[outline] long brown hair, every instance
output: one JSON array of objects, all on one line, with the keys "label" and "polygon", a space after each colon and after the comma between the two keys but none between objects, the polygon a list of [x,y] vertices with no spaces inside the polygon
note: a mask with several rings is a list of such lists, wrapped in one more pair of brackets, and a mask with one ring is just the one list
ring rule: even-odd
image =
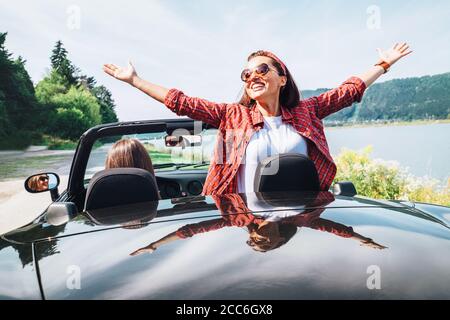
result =
[{"label": "long brown hair", "polygon": [[[272,53],[267,51],[260,50],[250,54],[246,61],[250,61],[253,57],[262,56],[269,57],[272,61],[272,63],[275,68],[280,76],[286,76],[287,80],[286,84],[280,89],[279,101],[281,105],[287,108],[292,108],[298,105],[300,98],[300,93],[298,88],[291,74],[285,65]],[[245,87],[243,94],[238,103],[248,107],[252,106],[257,102],[248,96]]]},{"label": "long brown hair", "polygon": [[114,168],[120,168],[131,167],[144,169],[148,171],[154,175],[154,171],[151,159],[147,151],[144,146],[139,140],[135,139],[121,139],[114,144],[108,154],[105,165],[105,169]]}]

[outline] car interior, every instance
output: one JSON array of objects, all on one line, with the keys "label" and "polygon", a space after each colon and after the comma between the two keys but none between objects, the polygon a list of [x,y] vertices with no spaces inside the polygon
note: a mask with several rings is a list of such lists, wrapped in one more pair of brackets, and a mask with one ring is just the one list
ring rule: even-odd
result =
[{"label": "car interior", "polygon": [[96,173],[90,181],[86,194],[84,209],[85,211],[143,202],[155,201],[159,199],[159,193],[157,184],[153,175],[146,170],[138,168],[114,168],[102,170]]},{"label": "car interior", "polygon": [[[81,137],[73,161],[67,191],[59,201],[70,201],[75,203],[79,211],[109,206],[124,205],[131,202],[146,201],[161,199],[187,198],[201,195],[214,145],[217,130],[201,123],[197,125],[192,119],[170,119],[161,121],[153,121],[127,122],[113,124],[101,125],[90,129]],[[109,151],[115,142],[125,138],[131,138],[139,140],[143,145],[152,160],[155,175],[146,175],[133,168],[105,169],[105,162]]]},{"label": "car interior", "polygon": [[[216,141],[217,129],[190,119],[170,119],[157,121],[126,122],[102,125],[90,129],[81,137],[73,159],[67,191],[62,194],[58,201],[62,202],[66,201],[75,203],[78,211],[92,210],[160,199],[171,199],[172,203],[189,203],[191,198],[202,199],[201,194]],[[319,191],[319,181],[316,169],[312,161],[306,157],[294,154],[285,154],[268,158],[260,164],[257,170],[254,189],[260,192],[281,191]],[[109,151],[115,142],[125,138],[139,139],[152,159],[155,176],[145,170],[134,168],[105,169],[105,162]],[[354,196],[356,191],[351,183],[342,183],[335,186],[335,194]],[[274,168],[278,168],[276,175],[272,172]]]}]

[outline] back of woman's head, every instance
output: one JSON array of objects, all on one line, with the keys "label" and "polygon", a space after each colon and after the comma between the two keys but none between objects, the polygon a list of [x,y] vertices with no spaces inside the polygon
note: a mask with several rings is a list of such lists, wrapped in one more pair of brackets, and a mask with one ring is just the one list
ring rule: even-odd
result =
[{"label": "back of woman's head", "polygon": [[114,144],[108,154],[105,165],[105,169],[114,168],[126,168],[128,167],[145,169],[154,175],[154,171],[152,163],[149,155],[143,144],[139,140],[135,139],[121,139]]},{"label": "back of woman's head", "polygon": [[[298,88],[291,74],[285,64],[277,57],[272,53],[268,51],[260,50],[250,54],[247,59],[248,62],[255,57],[262,56],[270,58],[272,61],[272,65],[276,69],[279,76],[286,76],[287,80],[285,85],[280,89],[279,101],[281,105],[287,108],[292,108],[298,105],[300,98],[300,93]],[[243,94],[238,103],[250,107],[255,104],[255,100],[251,99],[248,95],[245,89]]]}]

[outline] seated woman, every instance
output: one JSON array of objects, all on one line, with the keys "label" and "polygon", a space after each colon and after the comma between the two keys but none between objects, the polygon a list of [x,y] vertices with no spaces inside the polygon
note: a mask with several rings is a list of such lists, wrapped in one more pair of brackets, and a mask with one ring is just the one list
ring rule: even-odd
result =
[{"label": "seated woman", "polygon": [[131,138],[123,139],[116,142],[112,147],[108,154],[105,165],[105,169],[116,168],[127,168],[127,167],[144,169],[150,172],[154,177],[154,170],[151,159],[147,151],[144,146],[139,140]]},{"label": "seated woman", "polygon": [[[150,156],[142,143],[138,139],[130,138],[125,138],[114,143],[107,156],[105,163],[105,169],[120,168],[138,168],[146,170],[154,177],[154,170]],[[143,215],[143,218],[129,220],[121,223],[123,228],[128,229],[134,229],[143,227],[149,220],[153,219],[154,215],[152,214],[148,215],[146,210],[137,215]],[[149,213],[153,213],[151,209]]]}]

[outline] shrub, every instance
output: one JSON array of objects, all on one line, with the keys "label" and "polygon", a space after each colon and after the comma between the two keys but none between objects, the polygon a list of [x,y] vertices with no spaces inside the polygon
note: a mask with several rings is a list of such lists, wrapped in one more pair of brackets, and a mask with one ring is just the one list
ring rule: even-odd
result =
[{"label": "shrub", "polygon": [[76,149],[77,145],[77,142],[70,140],[62,139],[55,137],[44,135],[43,142],[46,146],[47,145],[49,150],[72,150]]},{"label": "shrub", "polygon": [[346,149],[342,149],[341,153],[335,158],[338,169],[335,181],[351,181],[355,186],[359,195],[381,199],[387,199],[406,200],[433,203],[443,205],[450,206],[450,180],[446,186],[442,186],[438,180],[425,177],[420,178],[409,174],[406,169],[399,167],[398,162],[375,159],[369,158],[373,148],[369,146],[359,151],[355,151]]}]

